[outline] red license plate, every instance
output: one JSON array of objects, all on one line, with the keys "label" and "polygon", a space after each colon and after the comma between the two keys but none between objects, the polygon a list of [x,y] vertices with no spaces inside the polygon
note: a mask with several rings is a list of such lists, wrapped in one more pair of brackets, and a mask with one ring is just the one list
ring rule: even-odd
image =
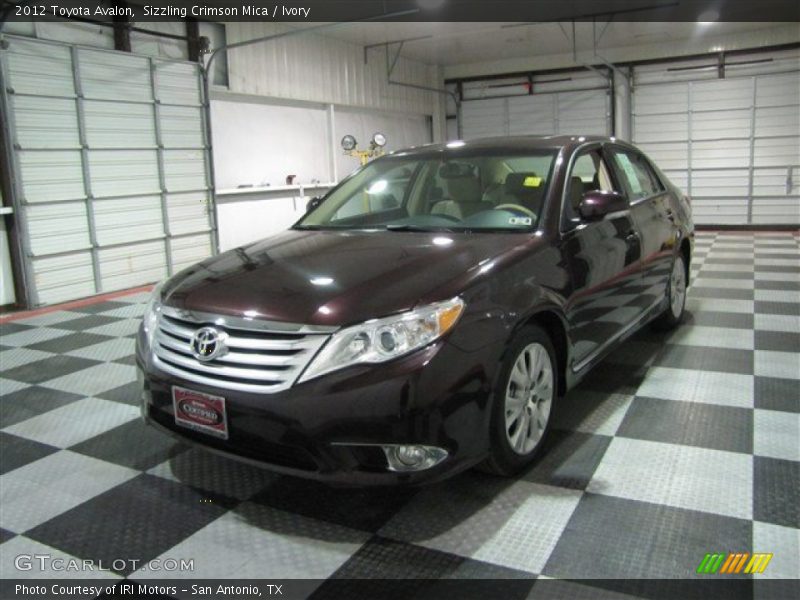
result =
[{"label": "red license plate", "polygon": [[172,392],[175,421],[177,425],[215,436],[224,439],[228,439],[228,429],[225,402],[225,398],[211,395],[179,387],[173,385]]}]

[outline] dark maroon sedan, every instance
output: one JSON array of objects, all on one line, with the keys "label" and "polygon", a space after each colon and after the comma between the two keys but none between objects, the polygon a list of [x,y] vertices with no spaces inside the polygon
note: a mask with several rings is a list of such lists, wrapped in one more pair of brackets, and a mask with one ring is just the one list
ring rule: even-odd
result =
[{"label": "dark maroon sedan", "polygon": [[344,180],[287,232],[208,259],[172,277],[155,290],[138,336],[137,361],[143,382],[143,413],[147,422],[184,440],[285,473],[355,485],[433,482],[479,463],[498,474],[512,474],[525,466],[540,449],[559,398],[621,341],[652,320],[671,328],[682,320],[693,242],[693,228],[688,200],[637,148],[609,137],[507,137],[411,148],[373,161]]}]

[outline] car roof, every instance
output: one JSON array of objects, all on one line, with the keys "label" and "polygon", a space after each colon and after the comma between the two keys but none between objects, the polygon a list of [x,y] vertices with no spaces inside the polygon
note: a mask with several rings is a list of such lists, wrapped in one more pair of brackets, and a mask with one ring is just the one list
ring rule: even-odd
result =
[{"label": "car roof", "polygon": [[398,156],[433,154],[448,152],[456,153],[460,151],[484,151],[494,153],[506,151],[511,151],[567,149],[591,142],[612,142],[626,144],[620,140],[608,136],[586,135],[570,135],[536,136],[532,135],[502,136],[463,140],[452,140],[445,143],[426,144],[399,150],[391,153],[391,155]]}]

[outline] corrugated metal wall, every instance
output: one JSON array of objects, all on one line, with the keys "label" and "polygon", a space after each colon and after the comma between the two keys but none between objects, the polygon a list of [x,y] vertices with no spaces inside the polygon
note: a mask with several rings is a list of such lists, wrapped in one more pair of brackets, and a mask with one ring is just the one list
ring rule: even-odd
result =
[{"label": "corrugated metal wall", "polygon": [[17,173],[15,206],[27,232],[25,252],[32,304],[48,304],[154,282],[212,253],[210,186],[198,66],[188,63],[167,61],[127,54],[8,36],[9,45],[0,55],[5,86],[3,101],[11,123],[10,136],[14,146],[13,164]]},{"label": "corrugated metal wall", "polygon": [[800,52],[790,51],[772,55],[736,56],[725,69],[725,79],[719,78],[717,66],[708,59],[635,68],[633,102],[633,140],[649,153],[674,182],[692,196],[695,219],[698,224],[800,224]]},{"label": "corrugated metal wall", "polygon": [[463,139],[508,135],[598,134],[611,135],[611,90],[609,80],[595,73],[584,71],[577,71],[572,74],[534,78],[532,83],[533,94],[528,93],[529,81],[516,78],[487,80],[470,82],[463,85],[464,100],[461,105],[461,130]]},{"label": "corrugated metal wall", "polygon": [[[352,106],[363,106],[375,109],[430,115],[434,109],[434,93],[388,84],[386,61],[383,49],[376,48],[369,51],[367,64],[363,47],[322,35],[309,33],[244,47],[228,51],[229,87],[234,92]],[[416,61],[400,58],[392,74],[393,80],[420,85],[441,87],[440,82],[434,80],[435,68]],[[227,41],[231,43],[252,39],[289,30],[286,26],[257,22],[226,23]]]}]

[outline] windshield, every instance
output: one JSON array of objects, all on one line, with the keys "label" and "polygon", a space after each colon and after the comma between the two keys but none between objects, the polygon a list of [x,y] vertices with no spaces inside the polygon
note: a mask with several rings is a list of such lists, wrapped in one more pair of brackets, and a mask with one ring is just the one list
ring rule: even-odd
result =
[{"label": "windshield", "polygon": [[536,227],[542,213],[556,154],[554,149],[521,154],[505,155],[490,154],[446,157],[390,156],[375,160],[356,172],[330,193],[319,206],[304,217],[295,227],[301,229],[385,229],[391,231],[529,231]]}]

